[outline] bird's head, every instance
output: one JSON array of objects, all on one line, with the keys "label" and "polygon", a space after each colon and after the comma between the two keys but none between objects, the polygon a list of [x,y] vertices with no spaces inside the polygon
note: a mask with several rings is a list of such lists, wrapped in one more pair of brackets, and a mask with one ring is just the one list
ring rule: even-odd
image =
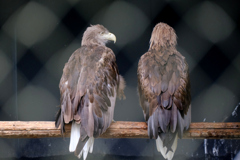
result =
[{"label": "bird's head", "polygon": [[177,43],[177,37],[175,32],[174,29],[165,23],[159,22],[154,28],[151,36],[150,43],[150,49],[158,50],[164,47],[175,47]]},{"label": "bird's head", "polygon": [[86,30],[83,35],[82,41],[82,45],[104,45],[109,41],[113,41],[115,44],[116,40],[116,36],[108,31],[104,26],[98,24],[96,25],[92,25],[86,29]]}]

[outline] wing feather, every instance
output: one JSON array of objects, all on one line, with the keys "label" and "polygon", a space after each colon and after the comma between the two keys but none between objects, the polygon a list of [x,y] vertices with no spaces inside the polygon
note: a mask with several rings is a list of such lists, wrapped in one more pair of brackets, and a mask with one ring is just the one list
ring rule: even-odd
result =
[{"label": "wing feather", "polygon": [[143,110],[144,116],[146,121],[148,121],[148,133],[150,138],[157,138],[156,134],[158,134],[163,142],[163,147],[166,147],[166,152],[171,151],[171,147],[175,142],[176,133],[181,139],[184,129],[188,128],[190,124],[191,120],[191,111],[189,107],[191,98],[190,93],[190,86],[188,72],[188,67],[184,57],[180,55],[181,54],[174,49],[172,50],[167,50],[161,51],[150,50],[142,56],[139,62],[138,67],[138,91],[140,99],[140,103]]},{"label": "wing feather", "polygon": [[[112,51],[112,50],[104,46],[83,46],[74,52],[65,66],[63,70],[63,74],[59,85],[61,96],[61,107],[56,122],[56,126],[57,128],[60,124],[63,131],[64,127],[64,123],[68,123],[72,121],[79,125],[80,138],[75,140],[79,142],[71,145],[72,146],[76,146],[75,154],[80,157],[82,154],[86,156],[88,148],[92,148],[88,142],[90,138],[97,137],[103,133],[110,125],[113,119],[115,103],[118,87],[120,96],[125,96],[123,91],[125,86],[124,78],[120,77],[116,63],[115,56]],[[75,150],[71,146],[71,151]],[[83,147],[87,150],[82,151]]]},{"label": "wing feather", "polygon": [[162,76],[161,87],[162,92],[166,92],[166,91],[168,88],[168,82],[167,75],[165,74]]},{"label": "wing feather", "polygon": [[171,117],[171,121],[170,128],[172,133],[174,133],[176,131],[177,121],[177,112],[178,114],[177,108],[175,104],[176,103],[173,103],[172,108]]}]

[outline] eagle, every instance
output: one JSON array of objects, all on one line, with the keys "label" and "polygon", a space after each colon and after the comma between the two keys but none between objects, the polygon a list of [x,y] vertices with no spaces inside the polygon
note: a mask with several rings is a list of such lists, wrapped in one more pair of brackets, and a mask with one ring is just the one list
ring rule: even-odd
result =
[{"label": "eagle", "polygon": [[120,98],[125,98],[124,94],[125,82],[118,69],[115,56],[112,50],[106,46],[107,41],[112,41],[116,42],[116,38],[114,34],[110,33],[103,25],[96,24],[98,25],[92,25],[86,29],[82,38],[81,47],[73,53],[64,67],[62,76],[59,84],[60,92],[60,109],[57,115],[55,123],[56,128],[61,128],[62,135],[65,131],[64,125],[72,122],[71,129],[69,152],[75,152],[75,154],[79,159],[83,154],[83,159],[85,160],[89,152],[91,153],[93,149],[94,139],[104,133],[110,125],[113,120],[114,110],[116,99],[116,97]]},{"label": "eagle", "polygon": [[162,154],[164,158],[170,160],[172,159],[177,146],[177,139],[183,135],[183,131],[188,129],[191,122],[191,105],[190,84],[188,66],[184,56],[183,56],[176,50],[177,38],[176,34],[173,28],[166,24],[161,22],[154,27],[151,37],[149,50],[143,55],[141,57],[139,61],[137,74],[138,78],[138,92],[141,106],[143,110],[144,117],[148,125],[148,134],[150,138],[156,139],[157,150]]}]

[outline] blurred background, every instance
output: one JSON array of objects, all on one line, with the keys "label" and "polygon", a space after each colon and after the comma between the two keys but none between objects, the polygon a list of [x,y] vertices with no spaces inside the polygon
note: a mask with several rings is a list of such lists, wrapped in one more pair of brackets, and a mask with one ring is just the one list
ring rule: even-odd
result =
[{"label": "blurred background", "polygon": [[[117,101],[114,119],[118,121],[144,121],[142,110],[138,102],[137,89],[137,66],[139,58],[148,50],[151,33],[154,26],[160,22],[165,22],[174,28],[178,37],[177,49],[185,56],[190,68],[190,72],[192,103],[192,122],[240,122],[240,17],[239,2],[232,0],[224,1],[214,0],[210,1],[196,0],[187,0],[183,1],[177,0],[130,0],[65,0],[38,0],[10,0],[6,1],[0,0],[0,121],[54,121],[60,96],[58,86],[64,65],[70,56],[81,44],[82,34],[90,24],[102,24],[111,32],[115,34],[117,38],[116,44],[107,44],[115,53],[120,72],[125,78],[127,85],[125,92],[126,100],[122,101]],[[5,160],[30,159],[52,160],[57,159],[78,159],[68,152],[69,138],[43,138],[41,139],[0,139],[0,158]],[[93,154],[88,155],[88,160],[95,159],[164,159],[156,149],[155,141],[147,139],[96,139],[94,145]],[[184,139],[178,141],[178,147],[173,160],[209,159],[238,159],[240,148],[240,141],[232,140],[204,140]]]}]

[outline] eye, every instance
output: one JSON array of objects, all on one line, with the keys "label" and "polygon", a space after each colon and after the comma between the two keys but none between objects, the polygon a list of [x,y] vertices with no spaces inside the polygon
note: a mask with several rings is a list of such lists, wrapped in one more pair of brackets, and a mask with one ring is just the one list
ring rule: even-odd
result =
[{"label": "eye", "polygon": [[100,32],[101,35],[105,33],[104,32]]}]

